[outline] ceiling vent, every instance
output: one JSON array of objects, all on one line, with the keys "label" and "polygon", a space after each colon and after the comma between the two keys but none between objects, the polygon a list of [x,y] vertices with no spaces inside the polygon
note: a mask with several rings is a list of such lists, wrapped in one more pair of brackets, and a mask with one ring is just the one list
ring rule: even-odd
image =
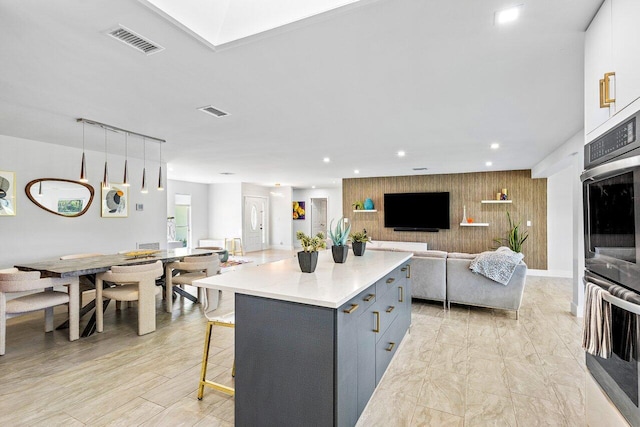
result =
[{"label": "ceiling vent", "polygon": [[120,25],[120,26],[107,32],[108,35],[148,55],[162,51],[165,48],[161,46]]},{"label": "ceiling vent", "polygon": [[202,111],[208,114],[212,115],[216,117],[222,117],[227,116],[230,114],[214,107],[210,105],[208,106],[198,108],[198,110]]}]

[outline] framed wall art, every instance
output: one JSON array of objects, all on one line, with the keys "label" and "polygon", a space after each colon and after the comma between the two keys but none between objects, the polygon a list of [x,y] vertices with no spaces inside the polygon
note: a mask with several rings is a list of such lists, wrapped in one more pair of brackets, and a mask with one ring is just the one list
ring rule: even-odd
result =
[{"label": "framed wall art", "polygon": [[293,204],[292,214],[292,218],[295,220],[304,220],[305,218],[305,201],[295,201],[291,203]]},{"label": "framed wall art", "polygon": [[0,171],[0,216],[16,216],[16,186],[15,173],[7,171]]},{"label": "framed wall art", "polygon": [[111,183],[109,189],[102,188],[101,205],[101,216],[107,218],[123,218],[128,216],[128,188],[120,184]]}]

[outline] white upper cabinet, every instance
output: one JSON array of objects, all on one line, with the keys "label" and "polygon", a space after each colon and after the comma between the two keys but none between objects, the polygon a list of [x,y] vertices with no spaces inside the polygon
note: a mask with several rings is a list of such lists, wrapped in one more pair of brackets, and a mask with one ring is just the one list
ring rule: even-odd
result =
[{"label": "white upper cabinet", "polygon": [[600,80],[604,79],[604,74],[613,70],[612,52],[611,9],[611,0],[606,0],[591,23],[586,33],[585,44],[585,132],[589,133],[609,119],[615,112],[615,103],[605,108],[601,108],[601,93]]},{"label": "white upper cabinet", "polygon": [[624,108],[640,97],[640,0],[614,0],[611,12],[612,16],[611,20],[613,24],[612,33],[613,66],[616,73],[615,77],[616,93],[616,112],[620,112]]},{"label": "white upper cabinet", "polygon": [[585,133],[589,133],[604,123],[610,118],[640,97],[640,0],[605,0],[586,33],[585,46]]}]

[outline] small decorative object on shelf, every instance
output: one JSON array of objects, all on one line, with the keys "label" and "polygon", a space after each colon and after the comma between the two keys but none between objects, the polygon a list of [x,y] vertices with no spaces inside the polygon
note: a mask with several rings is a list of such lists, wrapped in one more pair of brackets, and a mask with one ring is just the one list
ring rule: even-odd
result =
[{"label": "small decorative object on shelf", "polygon": [[333,219],[331,220],[329,234],[332,241],[332,255],[335,263],[343,263],[347,260],[348,251],[347,240],[349,236],[351,225],[347,223],[347,222],[343,216],[338,222],[334,230],[333,225]]},{"label": "small decorative object on shelf", "polygon": [[503,195],[499,192],[497,193],[496,194],[496,200],[501,200],[502,196]]},{"label": "small decorative object on shelf", "polygon": [[501,195],[500,200],[507,200],[507,190],[508,189],[504,188],[503,187]]},{"label": "small decorative object on shelf", "polygon": [[464,205],[463,208],[463,217],[461,222],[463,223],[467,222],[466,205]]},{"label": "small decorative object on shelf", "polygon": [[374,204],[371,198],[366,198],[364,202],[364,209],[367,210],[373,210],[374,208]]},{"label": "small decorative object on shelf", "polygon": [[466,221],[469,225],[470,224],[474,222],[473,218],[470,217],[466,219]]},{"label": "small decorative object on shelf", "polygon": [[298,252],[298,260],[302,272],[310,273],[314,272],[317,265],[318,255],[318,250],[326,248],[325,235],[321,232],[317,233],[315,236],[311,237],[307,235],[302,231],[298,231],[296,234],[297,239],[300,240],[303,250]]},{"label": "small decorative object on shelf", "polygon": [[354,210],[364,210],[364,202],[362,201],[357,201],[353,203],[352,206]]},{"label": "small decorative object on shelf", "polygon": [[350,234],[350,238],[352,242],[353,251],[355,256],[362,256],[366,249],[366,243],[371,240],[367,235],[366,229],[363,229],[362,232],[357,232]]}]

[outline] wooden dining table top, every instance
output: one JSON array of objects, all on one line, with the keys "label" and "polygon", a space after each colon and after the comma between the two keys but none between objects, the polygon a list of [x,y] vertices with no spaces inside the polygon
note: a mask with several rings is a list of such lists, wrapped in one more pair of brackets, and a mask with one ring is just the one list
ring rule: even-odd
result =
[{"label": "wooden dining table top", "polygon": [[63,260],[59,259],[48,260],[24,263],[14,266],[23,271],[40,271],[43,277],[71,277],[99,273],[107,271],[113,266],[121,266],[145,264],[155,262],[159,260],[163,262],[171,262],[181,260],[187,256],[198,256],[211,255],[214,251],[205,249],[176,248],[171,250],[162,250],[145,257],[136,257],[125,254],[116,254],[100,255],[82,258],[68,259]]}]

